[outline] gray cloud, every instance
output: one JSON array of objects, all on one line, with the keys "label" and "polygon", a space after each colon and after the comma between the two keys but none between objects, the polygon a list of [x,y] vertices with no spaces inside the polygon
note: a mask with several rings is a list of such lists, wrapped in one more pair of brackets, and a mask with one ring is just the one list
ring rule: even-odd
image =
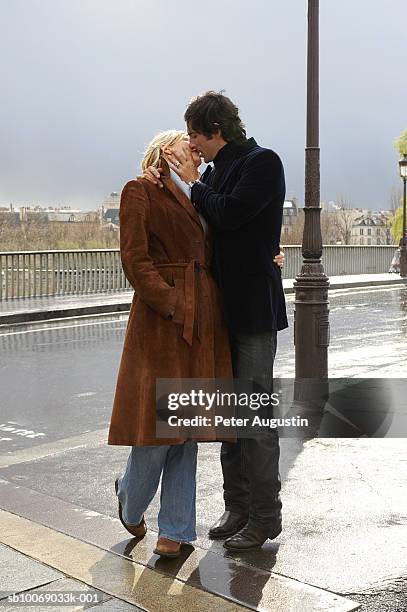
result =
[{"label": "gray cloud", "polygon": [[[189,98],[206,89],[223,89],[238,103],[249,134],[255,136],[259,143],[277,150],[286,166],[288,194],[303,197],[305,108],[306,0],[221,0],[210,0],[198,5],[182,0],[159,0],[149,6],[139,0],[3,0],[0,6],[2,34],[0,42],[0,66],[2,82],[0,109],[0,203],[16,202],[62,203],[93,209],[111,190],[120,190],[125,181],[136,174],[143,148],[158,129],[183,128],[182,114]],[[322,198],[328,200],[345,193],[356,207],[386,208],[393,185],[397,185],[397,158],[392,139],[407,127],[405,25],[407,21],[407,2],[398,0],[385,4],[379,0],[321,1],[321,126]]]}]

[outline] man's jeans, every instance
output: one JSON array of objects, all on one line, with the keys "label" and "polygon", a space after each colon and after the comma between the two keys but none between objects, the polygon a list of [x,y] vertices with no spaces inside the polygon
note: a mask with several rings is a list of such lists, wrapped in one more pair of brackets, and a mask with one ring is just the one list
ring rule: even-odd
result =
[{"label": "man's jeans", "polygon": [[119,480],[118,497],[122,506],[124,522],[135,526],[139,523],[158,489],[161,474],[162,474],[160,508],[158,518],[159,536],[178,542],[190,542],[196,540],[196,515],[195,511],[196,497],[197,442],[189,441],[183,444],[158,446],[150,446],[132,447],[128,460],[125,474]]},{"label": "man's jeans", "polygon": [[[221,450],[221,460],[224,482],[224,498],[226,510],[246,515],[250,526],[268,530],[273,520],[281,518],[281,510],[282,506],[280,498],[281,483],[279,471],[279,459],[280,453],[278,433],[276,429],[268,429],[260,437],[239,439],[236,443],[223,442]],[[230,332],[230,338],[234,378],[252,380],[256,385],[257,391],[271,393],[273,389],[273,366],[277,344],[277,330],[258,334]]]}]

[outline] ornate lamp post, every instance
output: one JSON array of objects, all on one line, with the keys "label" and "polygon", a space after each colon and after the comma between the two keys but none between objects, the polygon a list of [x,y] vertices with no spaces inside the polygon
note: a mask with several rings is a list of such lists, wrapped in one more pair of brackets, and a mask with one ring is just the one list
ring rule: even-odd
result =
[{"label": "ornate lamp post", "polygon": [[303,263],[301,270],[295,281],[295,320],[294,333],[296,378],[298,382],[325,380],[328,376],[329,317],[328,300],[329,279],[325,274],[321,263],[322,249],[322,239],[320,219],[320,160],[319,137],[319,0],[308,0],[308,51],[307,74],[307,141],[306,146],[304,227],[302,251]]},{"label": "ornate lamp post", "polygon": [[407,234],[406,221],[406,194],[407,172],[407,156],[405,153],[399,163],[400,176],[402,179],[404,184],[403,209],[402,234],[402,240],[400,250],[400,277],[407,277],[407,239],[406,232]]}]

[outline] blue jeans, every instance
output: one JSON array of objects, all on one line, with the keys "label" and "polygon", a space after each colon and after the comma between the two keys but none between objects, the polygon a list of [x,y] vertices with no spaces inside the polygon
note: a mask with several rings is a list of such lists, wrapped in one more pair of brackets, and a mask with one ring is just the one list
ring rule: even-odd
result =
[{"label": "blue jeans", "polygon": [[160,508],[158,518],[159,536],[178,542],[190,542],[196,540],[196,484],[197,442],[189,441],[183,444],[175,445],[151,446],[134,446],[130,452],[125,473],[118,483],[118,497],[122,506],[123,518],[126,523],[136,526],[140,521],[157,491],[162,473]]}]

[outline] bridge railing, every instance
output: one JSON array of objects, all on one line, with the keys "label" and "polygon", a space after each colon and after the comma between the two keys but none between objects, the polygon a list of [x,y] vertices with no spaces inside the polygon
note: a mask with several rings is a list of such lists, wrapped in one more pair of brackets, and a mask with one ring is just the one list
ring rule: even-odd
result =
[{"label": "bridge railing", "polygon": [[48,296],[59,295],[75,295],[122,291],[131,288],[122,269],[119,249],[89,249],[83,250],[26,251],[18,252],[0,252],[0,299]]},{"label": "bridge railing", "polygon": [[[123,291],[132,289],[122,270],[119,249],[88,249],[86,250],[71,250],[0,252],[0,300],[18,298],[63,295],[79,295]],[[359,274],[383,273],[388,271],[396,246],[325,246],[322,260],[327,274],[331,276]],[[284,278],[294,278],[301,269],[302,258],[300,246],[287,246]]]},{"label": "bridge railing", "polygon": [[[377,245],[368,246],[346,245],[325,245],[323,249],[322,262],[324,266],[325,273],[329,276],[340,276],[362,274],[374,274],[387,273],[390,267],[392,258],[397,247],[392,245]],[[295,278],[301,269],[302,261],[301,246],[285,246],[286,256],[286,262],[284,268],[284,278]]]}]

